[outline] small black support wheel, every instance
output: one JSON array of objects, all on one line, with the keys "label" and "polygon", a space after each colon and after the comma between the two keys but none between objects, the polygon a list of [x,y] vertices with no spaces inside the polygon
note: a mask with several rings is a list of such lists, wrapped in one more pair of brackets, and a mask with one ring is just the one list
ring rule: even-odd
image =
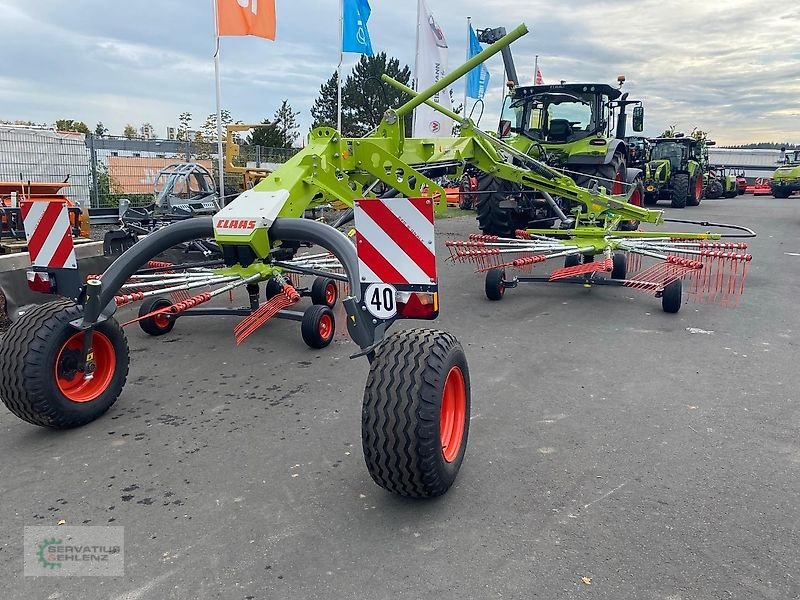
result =
[{"label": "small black support wheel", "polygon": [[564,264],[564,268],[569,268],[577,266],[581,264],[582,257],[579,253],[575,255],[569,255],[565,257]]},{"label": "small black support wheel", "polygon": [[383,488],[398,495],[414,498],[429,498],[444,495],[454,482],[464,458],[469,430],[471,397],[469,373],[466,357],[458,340],[449,333],[428,329],[411,329],[391,333],[376,349],[366,384],[362,408],[362,445],[367,468],[374,481]]},{"label": "small black support wheel", "polygon": [[96,325],[92,336],[93,368],[92,376],[87,378],[80,370],[85,333],[74,329],[69,323],[82,317],[82,309],[69,300],[60,299],[32,308],[14,322],[0,341],[0,397],[9,410],[20,418],[35,425],[59,429],[77,427],[95,420],[107,411],[119,397],[127,377],[129,365],[129,352],[125,335],[116,320],[110,318]]},{"label": "small black support wheel", "polygon": [[614,253],[612,257],[613,265],[611,273],[611,279],[625,280],[627,276],[627,263],[626,256],[622,253]]},{"label": "small black support wheel", "polygon": [[273,278],[267,279],[264,289],[266,300],[270,300],[281,293],[282,293],[283,289],[283,285]]},{"label": "small black support wheel", "polygon": [[689,191],[689,177],[688,173],[676,173],[672,179],[672,189],[671,204],[672,208],[685,208],[687,204],[687,199]]},{"label": "small black support wheel", "polygon": [[301,332],[304,342],[310,347],[316,349],[321,349],[327,347],[333,339],[335,331],[335,321],[334,314],[328,306],[314,304],[304,311],[301,323]]},{"label": "small black support wheel", "polygon": [[[148,317],[138,321],[140,328],[146,333],[152,336],[160,336],[169,333],[175,326],[176,320],[167,315],[160,314],[154,316]],[[166,297],[152,297],[144,300],[140,306],[138,316],[141,318],[148,314],[157,310],[167,308],[174,304]]]},{"label": "small black support wheel", "polygon": [[327,306],[333,309],[338,299],[338,289],[336,281],[330,278],[324,277],[316,277],[312,285],[311,292],[312,304]]},{"label": "small black support wheel", "polygon": [[487,271],[485,281],[485,293],[487,298],[492,301],[498,301],[503,299],[505,291],[505,270],[501,268]]},{"label": "small black support wheel", "polygon": [[681,307],[682,301],[682,281],[679,279],[672,282],[665,287],[662,294],[662,308],[665,313],[678,313]]}]

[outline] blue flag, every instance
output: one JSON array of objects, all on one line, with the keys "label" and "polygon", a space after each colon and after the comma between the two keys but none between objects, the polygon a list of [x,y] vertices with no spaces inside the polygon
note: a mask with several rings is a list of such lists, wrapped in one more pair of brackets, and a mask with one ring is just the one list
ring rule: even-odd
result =
[{"label": "blue flag", "polygon": [[371,11],[368,0],[344,0],[343,5],[343,31],[342,48],[343,52],[349,52],[369,55],[373,56],[373,51],[370,37],[367,26]]},{"label": "blue flag", "polygon": [[[472,98],[479,99],[483,98],[488,88],[490,76],[487,68],[485,64],[481,64],[470,71],[467,76],[467,96]],[[471,25],[469,26],[469,57],[473,57],[483,50]]]}]

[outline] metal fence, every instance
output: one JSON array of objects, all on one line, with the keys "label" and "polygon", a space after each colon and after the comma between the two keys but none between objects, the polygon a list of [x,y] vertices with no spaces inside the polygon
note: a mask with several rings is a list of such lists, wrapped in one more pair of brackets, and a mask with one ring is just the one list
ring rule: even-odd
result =
[{"label": "metal fence", "polygon": [[[65,194],[79,206],[104,207],[116,207],[124,197],[134,206],[145,206],[152,203],[155,184],[162,169],[176,162],[196,162],[208,169],[218,182],[217,142],[168,140],[150,140],[56,132],[42,129],[18,127],[0,127],[0,181],[17,182],[66,182]],[[240,144],[240,152],[235,164],[244,167],[273,169],[296,153],[297,149],[270,148]],[[225,185],[228,190],[242,191],[243,185],[241,175],[225,173]]]}]

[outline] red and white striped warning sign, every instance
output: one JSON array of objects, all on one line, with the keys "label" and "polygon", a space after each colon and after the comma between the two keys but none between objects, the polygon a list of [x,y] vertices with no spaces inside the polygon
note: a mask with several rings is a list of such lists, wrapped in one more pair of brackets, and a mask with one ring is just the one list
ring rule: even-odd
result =
[{"label": "red and white striped warning sign", "polygon": [[64,202],[48,201],[27,201],[20,204],[31,262],[35,266],[54,268],[77,269],[77,263],[71,231],[67,206]]},{"label": "red and white striped warning sign", "polygon": [[387,198],[383,199],[365,199],[356,202],[354,207],[357,251],[359,262],[359,278],[362,283],[384,283],[396,285],[435,285],[437,281],[434,236],[434,206],[431,198]]}]

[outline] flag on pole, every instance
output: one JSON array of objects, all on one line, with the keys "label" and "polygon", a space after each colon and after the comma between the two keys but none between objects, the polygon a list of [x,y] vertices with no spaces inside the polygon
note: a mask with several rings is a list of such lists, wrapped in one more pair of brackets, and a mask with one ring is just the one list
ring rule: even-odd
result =
[{"label": "flag on pole", "polygon": [[367,26],[371,11],[368,0],[344,0],[343,7],[342,46],[342,51],[354,53],[365,54],[369,56],[373,55],[371,40]]},{"label": "flag on pole", "polygon": [[255,36],[275,40],[276,30],[276,21],[275,0],[217,0],[217,19],[219,36]]},{"label": "flag on pole", "polygon": [[[448,47],[444,34],[426,5],[425,0],[418,0],[418,34],[416,63],[417,67],[416,79],[417,83],[417,91],[421,91],[435,84],[447,74]],[[449,137],[452,133],[452,120],[424,104],[415,109],[414,129],[413,133],[414,137]],[[446,89],[433,96],[432,100],[445,108],[452,110],[450,90]]]},{"label": "flag on pole", "polygon": [[535,71],[535,77],[534,84],[537,85],[543,85],[544,83],[543,77],[541,71],[537,64]]},{"label": "flag on pole", "polygon": [[[467,96],[472,98],[479,99],[483,98],[488,88],[490,76],[489,72],[485,64],[481,64],[470,71],[467,76]],[[483,50],[471,25],[469,27],[469,58],[473,57]]]}]

